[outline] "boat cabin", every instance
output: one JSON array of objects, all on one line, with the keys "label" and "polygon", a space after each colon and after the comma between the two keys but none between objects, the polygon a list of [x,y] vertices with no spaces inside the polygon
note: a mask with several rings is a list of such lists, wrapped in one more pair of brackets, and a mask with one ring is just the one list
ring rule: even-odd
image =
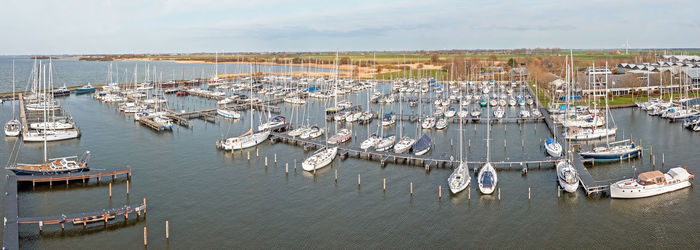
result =
[{"label": "boat cabin", "polygon": [[659,171],[652,171],[648,172],[645,172],[638,175],[637,182],[641,185],[649,185],[660,184],[664,184],[666,179],[665,178],[663,173]]}]

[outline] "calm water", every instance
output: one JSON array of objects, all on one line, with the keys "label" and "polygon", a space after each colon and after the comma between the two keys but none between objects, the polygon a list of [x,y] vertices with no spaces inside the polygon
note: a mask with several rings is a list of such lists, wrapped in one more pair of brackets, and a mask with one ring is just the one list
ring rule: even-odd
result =
[{"label": "calm water", "polygon": [[[50,143],[49,156],[75,155],[89,149],[92,153],[91,166],[102,170],[130,164],[134,171],[129,198],[125,194],[125,182],[122,178],[114,184],[112,200],[108,199],[108,184],[91,182],[84,188],[81,183],[45,185],[19,187],[19,216],[47,216],[92,211],[138,203],[146,196],[149,207],[147,220],[113,223],[105,230],[102,224],[90,225],[87,230],[69,225],[63,233],[58,226],[47,226],[41,235],[35,226],[20,226],[20,245],[24,248],[53,248],[118,249],[142,247],[144,226],[149,228],[149,246],[157,249],[168,248],[403,248],[602,247],[689,248],[700,244],[698,223],[699,219],[700,193],[691,188],[653,198],[634,200],[612,200],[608,198],[587,198],[584,193],[556,195],[556,175],[553,169],[532,169],[526,177],[516,171],[499,171],[500,202],[493,196],[482,196],[474,186],[470,187],[472,199],[468,200],[466,191],[455,196],[448,195],[446,179],[452,171],[446,167],[426,172],[422,167],[390,164],[383,168],[377,162],[349,158],[343,161],[336,159],[332,166],[319,171],[315,177],[301,170],[301,162],[311,153],[290,145],[266,142],[259,146],[260,157],[255,157],[255,149],[228,154],[216,149],[214,143],[224,135],[237,135],[249,128],[248,113],[239,121],[213,124],[194,119],[191,129],[177,128],[171,133],[158,134],[115,111],[115,107],[97,102],[89,96],[72,96],[61,100],[70,109],[84,134],[79,140]],[[700,135],[633,109],[623,109],[612,112],[619,128],[659,153],[656,169],[660,168],[660,152],[666,153],[666,166],[685,165],[693,173],[699,173],[697,144]],[[496,124],[492,128],[491,160],[541,158],[544,154],[539,145],[549,134],[544,123],[522,125],[522,133],[518,124]],[[464,125],[464,158],[484,159],[486,124]],[[459,157],[458,124],[451,124],[447,131],[428,131],[437,145],[432,154],[448,153]],[[601,180],[631,176],[631,165],[626,162],[589,167],[594,178]],[[172,96],[169,104],[172,109],[212,108],[216,103],[195,97],[177,98]],[[28,144],[21,147],[20,162],[38,162],[41,158],[41,144]],[[376,121],[370,126],[352,126],[357,135],[351,142],[358,145],[369,132],[376,132]],[[6,160],[16,139],[7,137],[0,145],[0,159]],[[315,102],[297,113],[319,114],[327,104]],[[646,150],[646,156],[636,161],[639,172],[653,169]],[[0,105],[0,121],[7,121],[11,115],[9,102]],[[283,114],[291,120],[300,119],[289,105],[281,105]],[[416,134],[416,124],[405,123],[405,134]],[[356,103],[365,103],[366,95],[362,93],[349,97]],[[170,222],[170,241],[165,242],[165,220]],[[317,115],[310,118],[312,123],[323,124],[323,118]],[[398,104],[385,106],[385,111],[398,111]],[[438,200],[438,185],[443,185],[443,201]],[[414,197],[409,197],[409,185],[413,181]],[[387,179],[387,191],[382,191],[382,178]],[[286,176],[284,164],[289,162],[291,172]],[[334,182],[334,169],[339,172],[339,182]],[[532,190],[532,201],[527,199],[527,187]],[[508,108],[509,115],[514,116],[518,110]],[[274,153],[278,159],[277,165],[271,164]],[[357,184],[358,173],[363,181],[360,188]],[[246,161],[246,152],[251,152],[251,162]],[[271,165],[263,166],[266,155]],[[471,140],[471,150],[467,149],[467,140]],[[407,107],[404,112],[418,112]],[[392,129],[384,133],[399,133]],[[296,158],[298,169],[293,169]]]},{"label": "calm water", "polygon": [[[211,64],[184,64],[173,62],[151,62],[129,61],[110,62],[96,61],[79,61],[74,59],[53,60],[54,72],[54,86],[81,86],[87,83],[98,84],[103,84],[108,81],[110,64],[112,68],[112,81],[123,83],[134,83],[134,70],[137,70],[137,82],[143,82],[146,78],[146,72],[149,68],[148,79],[153,80],[156,71],[156,77],[164,81],[185,79],[210,78],[215,74],[217,65]],[[0,56],[0,93],[12,92],[12,64],[14,58],[15,64],[15,78],[17,91],[24,91],[28,89],[30,76],[34,61],[26,56],[20,57]],[[218,69],[218,74],[248,73],[250,69],[249,65],[241,65],[219,64]],[[293,67],[258,65],[254,70],[261,72],[280,72],[299,71],[309,69],[304,67]],[[332,71],[332,69],[314,69],[310,71]]]}]

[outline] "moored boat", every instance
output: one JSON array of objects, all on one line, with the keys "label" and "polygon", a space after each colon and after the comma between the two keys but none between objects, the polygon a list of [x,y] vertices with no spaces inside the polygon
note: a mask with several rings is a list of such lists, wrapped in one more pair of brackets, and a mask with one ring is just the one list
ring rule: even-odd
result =
[{"label": "moored boat", "polygon": [[663,173],[657,170],[655,171],[645,172],[638,175],[637,178],[621,180],[610,185],[610,194],[611,198],[643,198],[662,194],[674,191],[691,186],[690,180],[694,179],[694,175],[690,174],[686,169],[679,167],[669,169],[668,173]]}]

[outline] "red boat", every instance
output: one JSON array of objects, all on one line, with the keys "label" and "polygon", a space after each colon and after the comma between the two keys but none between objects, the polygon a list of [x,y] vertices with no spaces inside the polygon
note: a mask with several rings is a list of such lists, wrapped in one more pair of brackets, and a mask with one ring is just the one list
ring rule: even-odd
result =
[{"label": "red boat", "polygon": [[178,91],[180,92],[176,93],[176,96],[189,96],[190,94],[188,92],[184,91]]}]

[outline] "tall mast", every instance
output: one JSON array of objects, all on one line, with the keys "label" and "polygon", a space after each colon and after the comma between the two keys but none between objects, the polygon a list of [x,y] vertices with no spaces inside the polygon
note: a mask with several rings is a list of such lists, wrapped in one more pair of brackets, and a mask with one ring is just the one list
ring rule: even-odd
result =
[{"label": "tall mast", "polygon": [[[43,99],[44,103],[43,114],[44,125],[46,126],[47,120],[46,118],[47,114],[47,98],[46,83],[45,70],[45,66],[41,66],[41,63],[40,65],[41,71],[40,71],[42,76],[41,79],[43,81],[44,95]],[[44,143],[44,163],[48,162],[47,157],[47,141],[46,134],[47,136],[46,128],[47,127],[45,127],[42,132]],[[27,125],[24,126],[28,126],[28,123]]]},{"label": "tall mast", "polygon": [[[609,147],[609,134],[608,136],[609,130],[609,116],[608,97],[608,74],[605,74],[605,95],[606,115],[606,120],[605,118],[606,129],[605,134],[606,132],[606,147]],[[606,60],[606,69],[608,68],[608,64]]]},{"label": "tall mast", "polygon": [[[14,100],[15,98],[15,62],[13,57],[12,71],[13,71],[12,75],[13,93],[12,99]],[[15,120],[15,103],[13,103],[12,106],[12,110],[13,120]]]}]

